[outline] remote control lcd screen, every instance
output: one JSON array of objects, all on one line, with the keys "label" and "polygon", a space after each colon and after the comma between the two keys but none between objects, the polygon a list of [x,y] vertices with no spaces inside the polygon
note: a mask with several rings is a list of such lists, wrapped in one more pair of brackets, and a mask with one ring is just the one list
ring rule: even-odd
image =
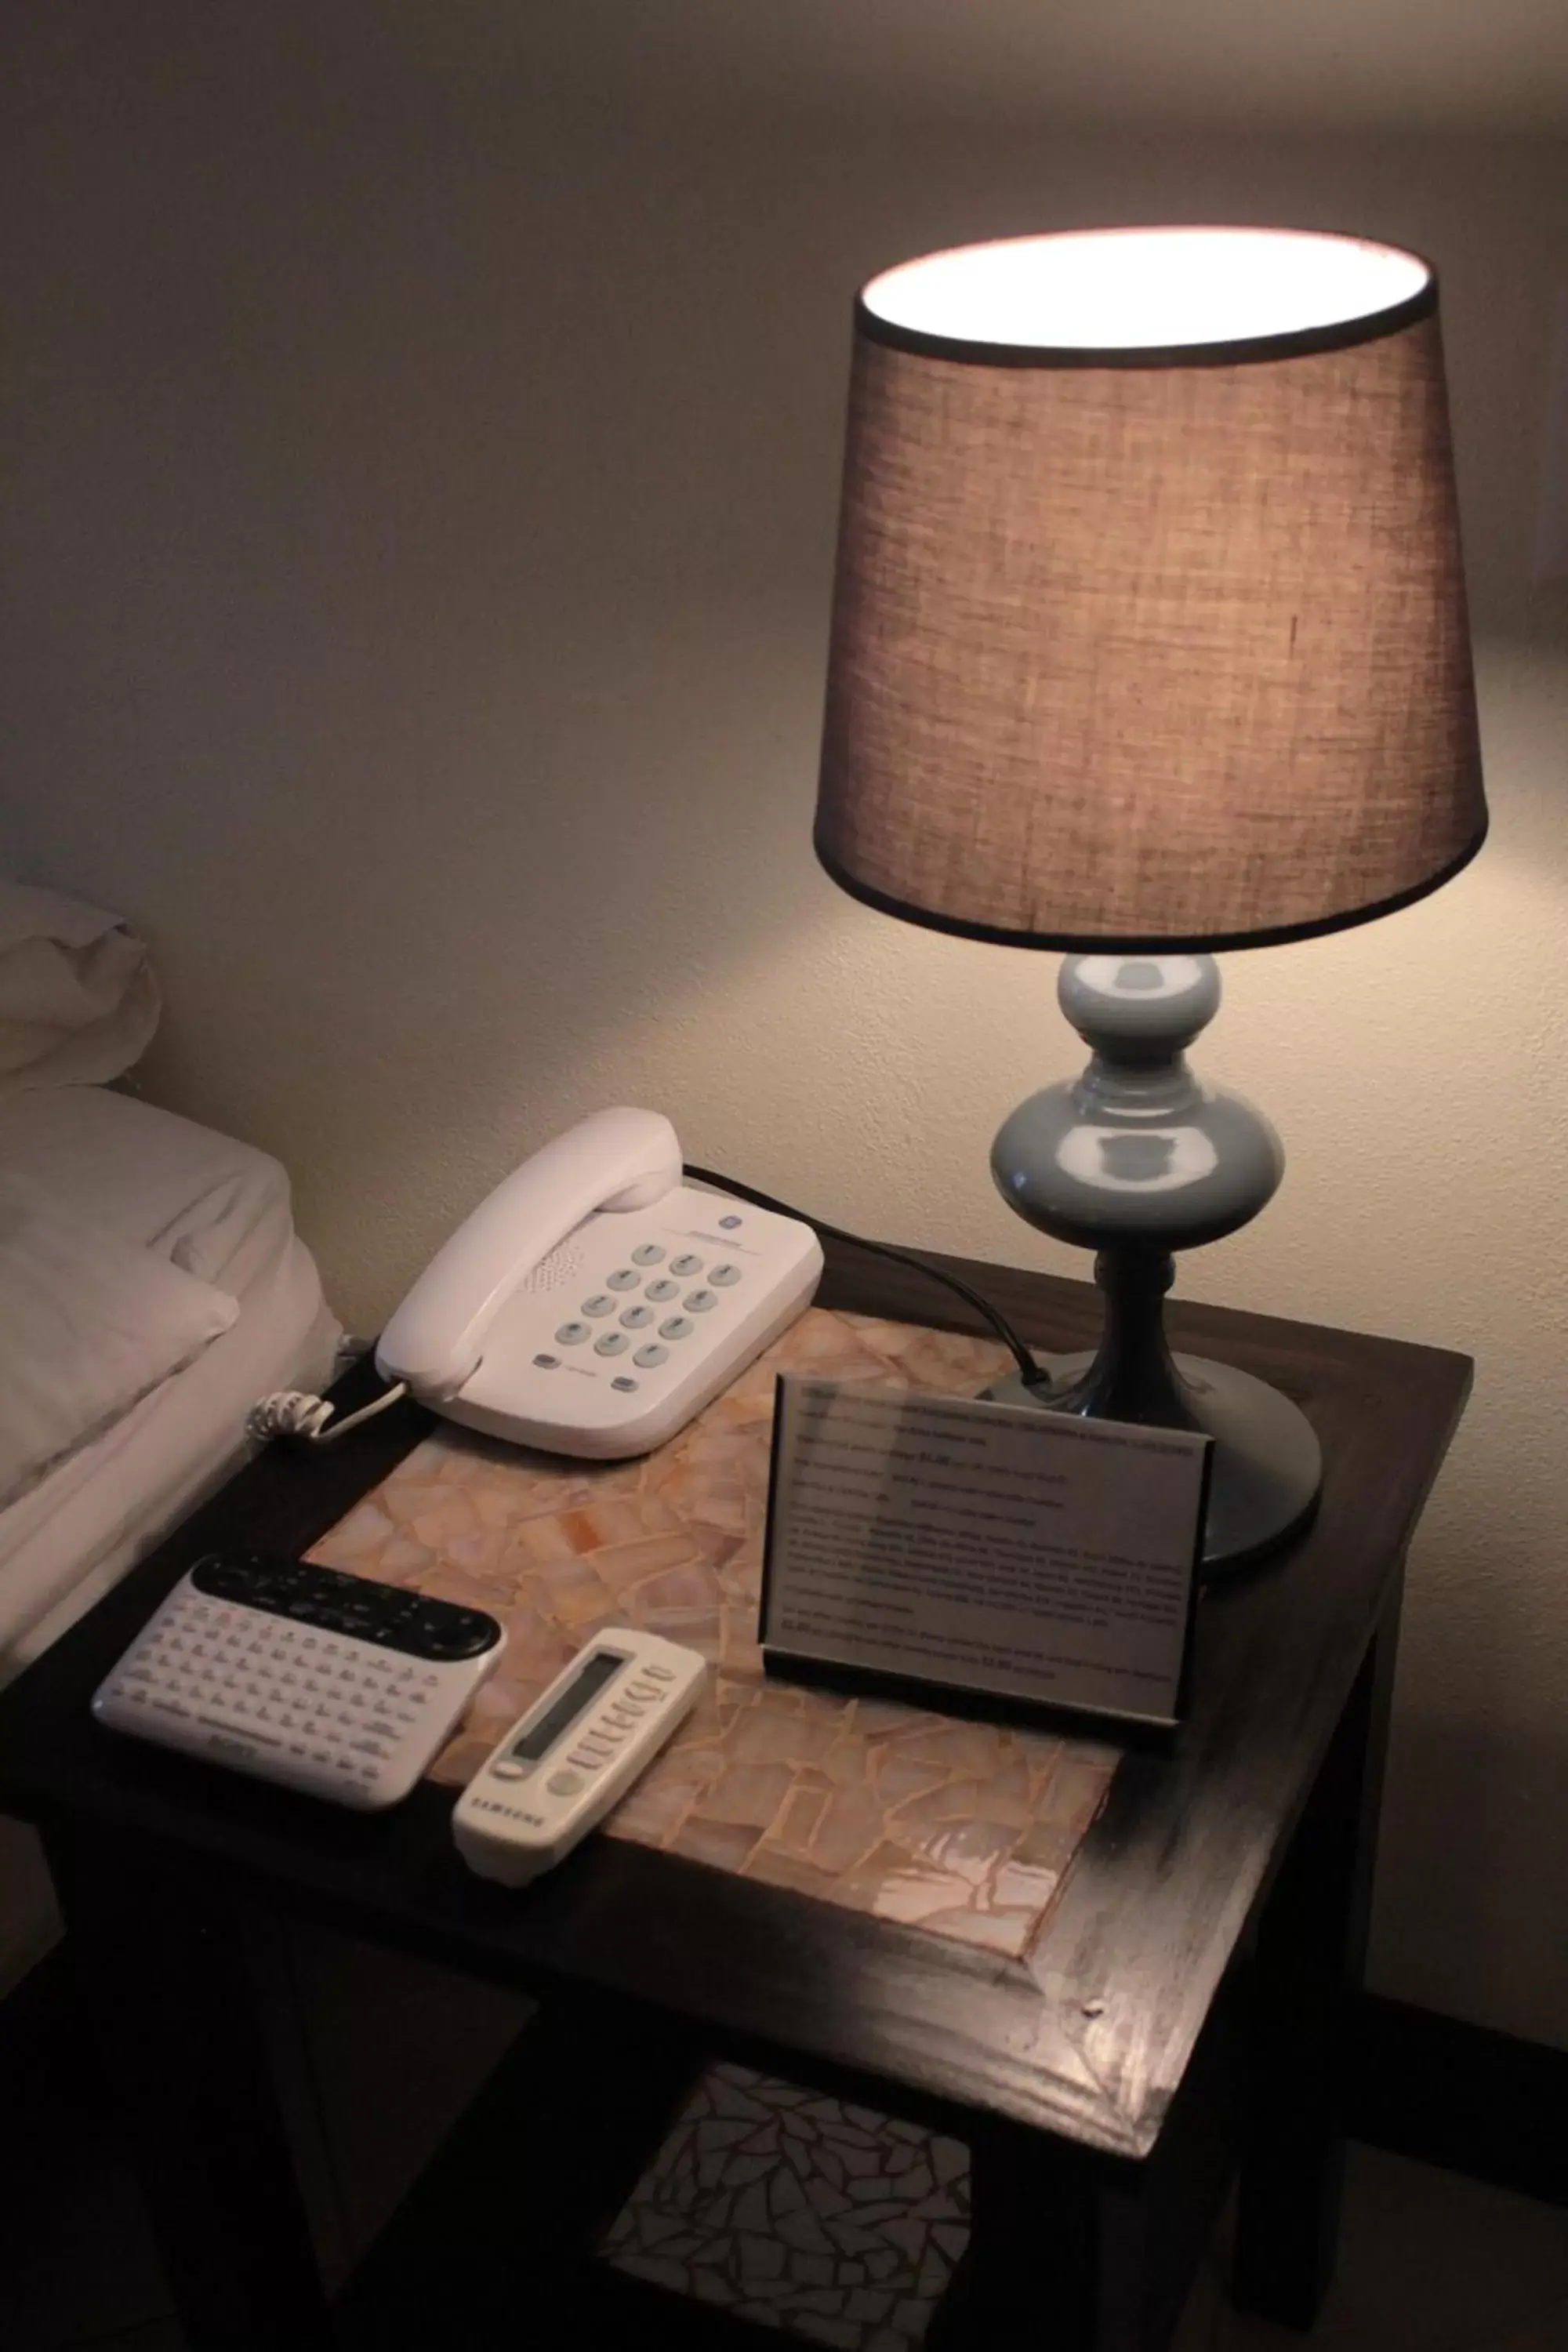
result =
[{"label": "remote control lcd screen", "polygon": [[601,1652],[591,1654],[549,1710],[519,1738],[509,1753],[519,1761],[537,1761],[575,1720],[626,1662],[623,1654]]}]

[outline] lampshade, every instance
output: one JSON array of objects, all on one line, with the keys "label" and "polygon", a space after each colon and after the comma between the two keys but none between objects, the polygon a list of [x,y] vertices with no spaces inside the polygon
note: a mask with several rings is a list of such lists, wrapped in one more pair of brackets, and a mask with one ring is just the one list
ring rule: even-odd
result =
[{"label": "lampshade", "polygon": [[1152,228],[1021,238],[926,257],[878,277],[858,296],[816,834],[821,862],[848,891],[898,916],[969,936],[1063,950],[1226,948],[1298,937],[1367,920],[1432,890],[1474,855],[1486,832],[1435,277],[1418,257],[1357,239],[1268,230]]}]

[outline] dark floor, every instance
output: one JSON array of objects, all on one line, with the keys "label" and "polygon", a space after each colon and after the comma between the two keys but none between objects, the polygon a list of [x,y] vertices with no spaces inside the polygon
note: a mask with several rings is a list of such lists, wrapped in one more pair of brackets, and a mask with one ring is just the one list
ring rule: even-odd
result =
[{"label": "dark floor", "polygon": [[[340,2273],[366,2243],[526,2016],[523,2004],[323,1936],[290,1948],[273,2024],[274,2053],[325,2267]],[[70,2030],[56,1963],[0,2011],[0,2110],[13,2177],[0,2200],[0,2337],[5,2352],[58,2352],[90,2346],[144,2352],[180,2352],[135,2187],[101,2097],[89,2050]],[[1369,2149],[1352,2149],[1340,2279],[1311,2344],[1325,2352],[1568,2352],[1568,2212]],[[1174,2352],[1267,2352],[1307,2340],[1231,2313],[1225,2300],[1223,2247],[1216,2247],[1189,2304]]]}]

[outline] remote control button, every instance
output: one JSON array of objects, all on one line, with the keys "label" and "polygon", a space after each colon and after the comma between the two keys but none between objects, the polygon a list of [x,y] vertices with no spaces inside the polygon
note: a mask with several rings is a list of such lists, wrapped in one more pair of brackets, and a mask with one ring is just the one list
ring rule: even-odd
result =
[{"label": "remote control button", "polygon": [[623,1292],[638,1287],[640,1276],[630,1267],[623,1267],[615,1271],[606,1278],[606,1288],[611,1291]]},{"label": "remote control button", "polygon": [[549,1353],[536,1353],[532,1359],[533,1365],[538,1369],[548,1370],[559,1369],[560,1358]]},{"label": "remote control button", "polygon": [[626,1685],[626,1697],[647,1703],[656,1703],[661,1701],[663,1695],[650,1683],[634,1682]]},{"label": "remote control button", "polygon": [[584,1784],[580,1773],[570,1769],[563,1769],[552,1774],[547,1785],[551,1792],[563,1797],[575,1795]]},{"label": "remote control button", "polygon": [[731,1213],[721,1217],[718,1222],[721,1230],[735,1230],[744,1222],[740,1214]]},{"label": "remote control button", "polygon": [[678,1282],[666,1278],[651,1281],[647,1287],[647,1295],[649,1299],[661,1304],[677,1297],[680,1287]]},{"label": "remote control button", "polygon": [[585,1748],[581,1747],[570,1753],[567,1762],[585,1772],[591,1772],[597,1769],[605,1759],[604,1756],[596,1756],[588,1752]]},{"label": "remote control button", "polygon": [[626,1308],[619,1318],[620,1325],[628,1329],[643,1328],[651,1324],[654,1318],[653,1309],[648,1306],[638,1304]]},{"label": "remote control button", "polygon": [[667,1319],[658,1327],[660,1338],[667,1340],[680,1340],[691,1334],[694,1325],[688,1317],[678,1316]]},{"label": "remote control button", "polygon": [[592,1749],[596,1748],[606,1756],[625,1740],[627,1727],[617,1727],[607,1718],[602,1718],[585,1737],[583,1744]]},{"label": "remote control button", "polygon": [[702,1262],[700,1256],[690,1253],[685,1253],[670,1260],[670,1273],[684,1279],[689,1279],[702,1273]]},{"label": "remote control button", "polygon": [[575,1346],[587,1339],[590,1335],[589,1326],[583,1321],[573,1320],[563,1324],[554,1334],[557,1343],[563,1346]]},{"label": "remote control button", "polygon": [[742,1270],[737,1264],[725,1261],[710,1267],[708,1279],[714,1286],[724,1288],[741,1281]]},{"label": "remote control button", "polygon": [[630,1344],[627,1335],[621,1330],[611,1330],[601,1335],[595,1343],[595,1352],[604,1356],[615,1355],[626,1350]]},{"label": "remote control button", "polygon": [[583,1301],[582,1311],[584,1315],[597,1319],[614,1311],[616,1301],[608,1292],[599,1292]]},{"label": "remote control button", "polygon": [[650,1243],[638,1245],[631,1254],[632,1264],[639,1267],[654,1265],[662,1261],[666,1252],[661,1245]]},{"label": "remote control button", "polygon": [[660,1682],[669,1683],[676,1679],[674,1672],[667,1667],[654,1663],[647,1663],[641,1671],[649,1678]]},{"label": "remote control button", "polygon": [[668,1349],[656,1342],[651,1342],[637,1350],[633,1361],[641,1369],[653,1369],[668,1360]]},{"label": "remote control button", "polygon": [[716,1294],[709,1288],[697,1288],[689,1293],[683,1302],[684,1307],[692,1313],[704,1313],[710,1311],[717,1303]]},{"label": "remote control button", "polygon": [[519,1780],[526,1777],[531,1768],[526,1764],[512,1759],[502,1759],[489,1767],[492,1777],[506,1780]]},{"label": "remote control button", "polygon": [[611,1381],[612,1390],[624,1393],[632,1393],[637,1391],[639,1384],[635,1379],[626,1375],[617,1375]]}]

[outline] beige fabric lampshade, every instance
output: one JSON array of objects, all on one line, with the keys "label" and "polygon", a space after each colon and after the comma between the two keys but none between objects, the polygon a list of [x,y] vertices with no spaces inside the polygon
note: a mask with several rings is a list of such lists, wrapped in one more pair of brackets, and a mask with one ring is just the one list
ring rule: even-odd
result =
[{"label": "beige fabric lampshade", "polygon": [[904,918],[973,935],[1062,949],[1210,947],[1259,943],[1365,920],[1437,887],[1476,853],[1486,832],[1435,279],[1426,264],[1387,247],[1288,232],[1152,230],[1025,239],[929,258],[876,279],[858,298],[816,835],[823,865],[849,891]]}]

